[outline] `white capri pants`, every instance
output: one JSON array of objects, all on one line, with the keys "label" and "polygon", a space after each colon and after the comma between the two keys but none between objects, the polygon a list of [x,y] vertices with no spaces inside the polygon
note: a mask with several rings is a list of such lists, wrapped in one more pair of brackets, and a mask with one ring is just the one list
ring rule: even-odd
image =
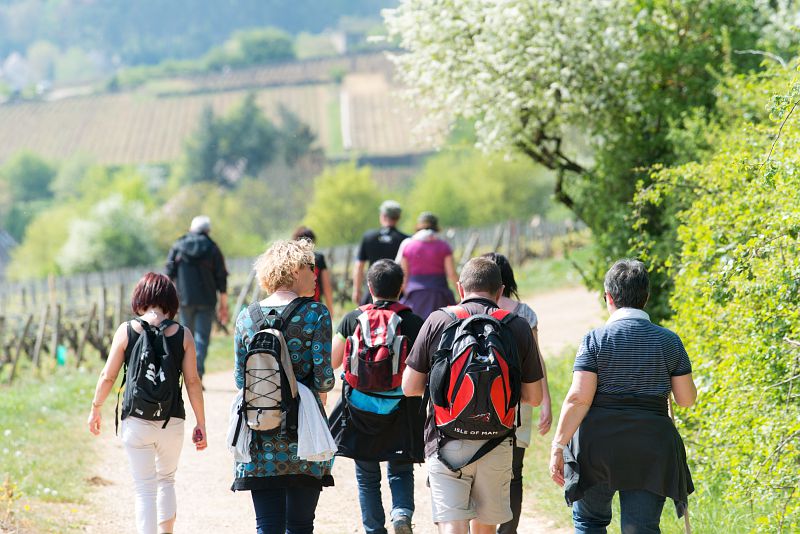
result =
[{"label": "white capri pants", "polygon": [[177,511],[177,506],[174,485],[176,471],[183,444],[184,428],[184,419],[171,418],[166,428],[162,429],[163,422],[143,420],[129,415],[122,423],[121,437],[128,456],[132,475],[134,480],[137,534],[157,534],[158,524],[174,518]]}]

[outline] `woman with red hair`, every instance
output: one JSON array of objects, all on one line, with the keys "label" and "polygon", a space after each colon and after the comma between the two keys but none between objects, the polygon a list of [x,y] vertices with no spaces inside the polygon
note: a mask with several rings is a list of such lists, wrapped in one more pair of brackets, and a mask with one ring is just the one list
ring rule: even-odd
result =
[{"label": "woman with red hair", "polygon": [[[131,309],[137,317],[120,325],[115,333],[107,360],[98,380],[88,421],[89,431],[96,435],[100,433],[102,416],[100,409],[110,392],[122,367],[131,365],[133,350],[145,330],[158,329],[166,342],[152,348],[157,350],[164,348],[159,360],[162,368],[153,370],[151,381],[159,381],[173,390],[172,401],[160,420],[152,420],[140,417],[123,402],[121,434],[123,443],[130,462],[135,485],[137,533],[142,534],[173,533],[177,507],[174,486],[174,478],[183,443],[185,412],[181,391],[180,378],[182,374],[197,424],[193,432],[193,440],[197,451],[207,447],[202,387],[197,369],[195,345],[192,334],[188,329],[172,321],[178,309],[178,297],[173,283],[164,275],[149,271],[137,284],[132,294]],[[127,383],[132,393],[136,395],[136,384]]]}]

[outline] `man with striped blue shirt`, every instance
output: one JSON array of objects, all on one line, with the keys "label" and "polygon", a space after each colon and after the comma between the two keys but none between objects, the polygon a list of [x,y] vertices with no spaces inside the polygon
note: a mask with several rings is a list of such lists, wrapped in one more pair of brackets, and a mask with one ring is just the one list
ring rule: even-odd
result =
[{"label": "man with striped blue shirt", "polygon": [[668,399],[671,392],[679,406],[692,406],[698,394],[692,379],[691,363],[679,336],[668,329],[652,324],[644,308],[649,296],[649,280],[644,263],[626,258],[615,263],[605,276],[604,293],[610,317],[606,325],[591,332],[584,337],[575,360],[572,385],[564,402],[552,449],[550,468],[553,480],[565,488],[565,498],[573,507],[573,520],[576,533],[589,534],[604,533],[611,520],[611,502],[616,491],[620,493],[621,528],[623,532],[641,534],[658,533],[661,513],[666,497],[673,498],[679,517],[685,513],[693,487],[683,443],[668,414]]}]

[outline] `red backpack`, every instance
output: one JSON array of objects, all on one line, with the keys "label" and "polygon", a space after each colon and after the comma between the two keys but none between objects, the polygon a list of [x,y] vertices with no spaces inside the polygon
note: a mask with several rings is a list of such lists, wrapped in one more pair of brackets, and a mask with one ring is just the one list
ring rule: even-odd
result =
[{"label": "red backpack", "polygon": [[346,382],[356,390],[367,392],[387,392],[400,386],[409,350],[408,338],[400,333],[399,328],[402,320],[398,313],[411,309],[397,301],[379,306],[368,304],[360,307],[361,312],[354,333],[347,338],[345,347],[344,372]]},{"label": "red backpack", "polygon": [[459,305],[443,309],[453,317],[453,322],[446,327],[433,358],[428,387],[434,411],[434,420],[440,435],[450,439],[469,440],[490,440],[466,465],[476,460],[514,432],[521,388],[521,375],[516,343],[508,322],[517,316],[501,308],[489,314],[471,314]]}]

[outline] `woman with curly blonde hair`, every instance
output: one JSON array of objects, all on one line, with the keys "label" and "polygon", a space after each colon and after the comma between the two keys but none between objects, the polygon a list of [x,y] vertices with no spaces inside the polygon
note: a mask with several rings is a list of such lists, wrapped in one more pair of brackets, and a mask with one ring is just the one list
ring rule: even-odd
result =
[{"label": "woman with curly blonde hair", "polygon": [[[251,463],[237,462],[235,466],[235,480],[231,489],[250,491],[254,505],[258,533],[288,532],[294,534],[313,533],[314,514],[322,487],[334,485],[331,473],[332,461],[315,462],[299,459],[297,453],[297,436],[253,431],[250,449]],[[329,311],[325,305],[308,298],[299,303],[283,330],[296,379],[313,391],[318,398],[333,387],[334,381],[330,355],[331,345],[331,323]],[[254,267],[260,285],[269,296],[258,303],[265,318],[272,312],[281,314],[291,302],[304,297],[313,297],[316,285],[313,242],[302,239],[289,241],[275,241],[256,261]],[[250,316],[249,310],[245,309],[238,316],[235,329],[235,380],[237,388],[244,388],[245,357],[249,343],[257,328]]]}]

